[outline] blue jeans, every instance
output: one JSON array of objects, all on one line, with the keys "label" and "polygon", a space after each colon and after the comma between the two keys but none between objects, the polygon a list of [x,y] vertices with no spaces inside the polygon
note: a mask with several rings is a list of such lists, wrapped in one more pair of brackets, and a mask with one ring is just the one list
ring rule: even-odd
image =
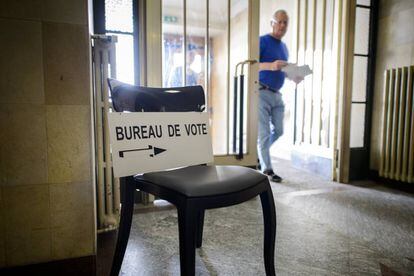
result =
[{"label": "blue jeans", "polygon": [[257,144],[258,150],[258,154],[262,172],[266,170],[272,170],[270,154],[269,150],[271,146],[283,133],[284,105],[281,93],[279,92],[274,92],[264,89],[259,91],[259,104],[258,109],[259,113],[258,115],[259,119],[258,130],[258,140]]}]

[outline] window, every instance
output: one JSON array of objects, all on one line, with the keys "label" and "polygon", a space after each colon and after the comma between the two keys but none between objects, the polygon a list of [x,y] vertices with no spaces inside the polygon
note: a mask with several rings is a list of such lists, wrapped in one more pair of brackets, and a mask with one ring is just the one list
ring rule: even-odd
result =
[{"label": "window", "polygon": [[95,26],[95,33],[117,36],[116,51],[116,78],[123,82],[134,84],[139,84],[138,71],[138,56],[137,43],[138,39],[137,32],[137,28],[135,24],[137,17],[137,0],[94,0]]},{"label": "window", "polygon": [[368,101],[367,95],[368,85],[368,62],[372,55],[369,50],[371,26],[370,25],[371,10],[370,1],[365,0],[365,1],[358,0],[356,9],[354,55],[352,93],[351,122],[351,127],[350,148],[361,148],[365,147],[365,141],[366,109]]}]

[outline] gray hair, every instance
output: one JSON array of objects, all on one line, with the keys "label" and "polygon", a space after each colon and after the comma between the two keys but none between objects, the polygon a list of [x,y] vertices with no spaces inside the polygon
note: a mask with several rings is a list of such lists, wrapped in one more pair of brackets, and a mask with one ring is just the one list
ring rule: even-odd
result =
[{"label": "gray hair", "polygon": [[281,13],[282,13],[288,16],[288,15],[287,11],[283,9],[281,9],[277,10],[273,15],[273,18],[276,18],[277,15]]}]

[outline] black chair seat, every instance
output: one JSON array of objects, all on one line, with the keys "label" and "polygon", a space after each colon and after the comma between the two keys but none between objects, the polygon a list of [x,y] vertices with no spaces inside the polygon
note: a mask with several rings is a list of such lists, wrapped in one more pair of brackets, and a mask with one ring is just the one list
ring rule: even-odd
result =
[{"label": "black chair seat", "polygon": [[134,178],[137,180],[147,181],[165,188],[173,190],[182,194],[188,197],[199,197],[221,195],[237,192],[250,188],[267,179],[266,176],[252,169],[239,166],[193,166],[167,171],[147,173]]}]

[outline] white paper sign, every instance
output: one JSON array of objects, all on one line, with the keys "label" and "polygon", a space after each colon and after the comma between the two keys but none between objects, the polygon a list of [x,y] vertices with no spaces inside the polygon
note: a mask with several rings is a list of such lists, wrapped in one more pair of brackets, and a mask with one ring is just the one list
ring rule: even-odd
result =
[{"label": "white paper sign", "polygon": [[142,173],[212,162],[213,160],[211,136],[207,113],[193,112],[136,112],[132,113],[109,113],[109,120],[110,136],[112,151],[112,157],[115,177],[127,176]]}]

